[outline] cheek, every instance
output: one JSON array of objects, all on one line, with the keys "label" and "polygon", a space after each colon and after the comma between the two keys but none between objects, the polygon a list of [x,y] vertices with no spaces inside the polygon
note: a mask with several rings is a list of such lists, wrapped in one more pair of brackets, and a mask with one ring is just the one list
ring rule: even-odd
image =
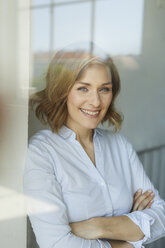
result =
[{"label": "cheek", "polygon": [[102,102],[104,107],[107,108],[110,106],[112,99],[112,95],[106,97],[104,97]]},{"label": "cheek", "polygon": [[78,107],[79,106],[81,101],[79,96],[78,95],[71,92],[70,93],[68,96],[67,105],[68,107],[72,106],[73,107]]}]

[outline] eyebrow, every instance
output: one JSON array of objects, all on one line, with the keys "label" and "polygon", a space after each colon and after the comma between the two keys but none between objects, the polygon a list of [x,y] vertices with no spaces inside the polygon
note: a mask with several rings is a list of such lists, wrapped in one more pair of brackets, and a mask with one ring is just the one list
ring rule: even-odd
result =
[{"label": "eyebrow", "polygon": [[[82,84],[90,86],[90,83],[82,82],[76,82],[76,84]],[[107,82],[102,84],[103,86],[106,85],[112,85],[112,82]]]}]

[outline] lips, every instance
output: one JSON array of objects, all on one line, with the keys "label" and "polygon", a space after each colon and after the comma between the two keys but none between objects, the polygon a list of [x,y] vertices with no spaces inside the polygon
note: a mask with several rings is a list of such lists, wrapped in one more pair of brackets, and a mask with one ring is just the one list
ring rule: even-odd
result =
[{"label": "lips", "polygon": [[86,115],[95,117],[99,114],[100,110],[97,110],[97,111],[82,109],[83,108],[80,109],[82,113],[86,114]]}]

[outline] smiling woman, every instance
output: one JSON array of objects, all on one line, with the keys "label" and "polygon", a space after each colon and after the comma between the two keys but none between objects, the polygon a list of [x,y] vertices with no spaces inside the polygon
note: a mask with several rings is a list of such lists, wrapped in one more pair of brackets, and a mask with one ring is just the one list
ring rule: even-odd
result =
[{"label": "smiling woman", "polygon": [[[165,203],[160,197],[158,192],[153,186],[146,174],[131,144],[121,135],[117,133],[122,123],[122,116],[115,108],[115,100],[120,90],[120,78],[112,59],[107,56],[103,58],[81,51],[60,51],[55,55],[50,64],[46,78],[46,88],[32,96],[30,101],[32,105],[37,104],[36,115],[43,122],[49,124],[51,130],[47,129],[40,131],[31,138],[27,155],[24,182],[25,193],[29,196],[29,215],[37,241],[41,248],[78,248],[105,248],[143,247],[143,242],[150,242],[165,235]],[[99,124],[107,121],[114,127],[116,133],[97,128]]]},{"label": "smiling woman", "polygon": [[111,75],[109,70],[105,66],[97,64],[90,65],[84,72],[81,77],[77,79],[75,84],[70,91],[68,95],[67,106],[68,112],[68,116],[67,120],[66,125],[76,132],[81,128],[81,126],[87,129],[92,129],[97,127],[104,117],[111,103],[112,99],[112,90]]}]

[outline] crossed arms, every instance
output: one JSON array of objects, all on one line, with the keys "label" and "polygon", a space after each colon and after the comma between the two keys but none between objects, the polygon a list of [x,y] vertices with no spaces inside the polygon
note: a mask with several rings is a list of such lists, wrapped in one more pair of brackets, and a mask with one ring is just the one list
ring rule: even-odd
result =
[{"label": "crossed arms", "polygon": [[[134,247],[129,243],[125,241],[137,241],[143,239],[144,235],[144,234],[141,230],[135,223],[131,221],[129,217],[122,215],[124,216],[102,217],[92,218],[88,220],[78,222],[70,223],[71,229],[72,227],[72,232],[77,236],[87,239],[99,239],[106,238],[113,248],[128,247]],[[148,208],[152,205],[154,196],[153,192],[149,190],[144,193],[143,194],[141,189],[134,196],[134,200],[132,208],[131,212],[132,211],[143,210],[143,209]]]}]

